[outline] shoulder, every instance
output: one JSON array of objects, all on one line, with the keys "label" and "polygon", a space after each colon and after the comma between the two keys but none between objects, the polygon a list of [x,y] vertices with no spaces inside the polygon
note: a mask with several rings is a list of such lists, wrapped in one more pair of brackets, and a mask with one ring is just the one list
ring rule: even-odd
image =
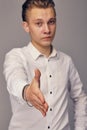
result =
[{"label": "shoulder", "polygon": [[20,57],[23,56],[23,52],[27,50],[27,46],[23,46],[25,47],[18,48],[14,48],[10,50],[10,51],[6,53],[6,56],[16,56]]},{"label": "shoulder", "polygon": [[6,53],[5,58],[5,62],[10,62],[13,61],[11,62],[16,61],[25,61],[24,51],[26,51],[27,47],[28,46],[25,46],[21,48],[14,48],[10,50],[10,51]]},{"label": "shoulder", "polygon": [[59,55],[59,58],[62,60],[69,61],[69,63],[72,59],[73,58],[69,55],[61,51],[58,51]]},{"label": "shoulder", "polygon": [[71,56],[65,53],[60,51],[59,54],[59,60],[62,66],[63,64],[64,68],[66,68],[71,71],[71,70],[75,70],[76,68],[74,64],[73,60]]},{"label": "shoulder", "polygon": [[14,55],[21,53],[23,49],[24,48],[14,48],[12,49],[5,54],[8,55],[13,55],[16,54]]}]

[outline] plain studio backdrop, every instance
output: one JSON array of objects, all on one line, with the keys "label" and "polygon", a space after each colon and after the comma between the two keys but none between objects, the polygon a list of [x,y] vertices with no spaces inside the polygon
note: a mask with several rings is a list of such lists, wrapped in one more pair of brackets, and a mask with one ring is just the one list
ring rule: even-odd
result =
[{"label": "plain studio backdrop", "polygon": [[[57,29],[55,38],[54,42],[54,46],[64,52],[71,56],[78,70],[82,81],[84,85],[84,87],[87,93],[87,0],[54,0],[55,4],[56,4],[57,20]],[[8,128],[9,123],[11,115],[11,108],[10,104],[9,97],[6,87],[6,83],[3,74],[3,65],[5,54],[13,48],[20,47],[27,45],[30,39],[29,40],[28,34],[25,33],[22,27],[21,12],[21,6],[24,1],[25,0],[0,0],[0,130],[7,130]],[[69,105],[70,111],[69,111],[71,128],[73,130],[73,104],[71,100],[70,101]]]}]

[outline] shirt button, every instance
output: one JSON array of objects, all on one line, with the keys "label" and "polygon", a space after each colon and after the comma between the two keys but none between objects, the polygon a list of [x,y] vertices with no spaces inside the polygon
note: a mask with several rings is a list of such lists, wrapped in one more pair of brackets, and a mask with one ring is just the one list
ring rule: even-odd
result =
[{"label": "shirt button", "polygon": [[52,94],[52,91],[50,91],[50,94]]},{"label": "shirt button", "polygon": [[52,76],[53,75],[49,75],[50,79]]},{"label": "shirt button", "polygon": [[48,126],[48,129],[50,129],[50,126]]},{"label": "shirt button", "polygon": [[50,108],[50,111],[52,111],[52,108]]}]

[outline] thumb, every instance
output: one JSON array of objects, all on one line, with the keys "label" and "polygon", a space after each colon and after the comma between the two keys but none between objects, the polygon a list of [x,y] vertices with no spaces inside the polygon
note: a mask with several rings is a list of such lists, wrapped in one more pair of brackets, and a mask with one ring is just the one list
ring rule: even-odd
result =
[{"label": "thumb", "polygon": [[38,81],[40,82],[40,79],[41,73],[39,69],[35,69],[35,77],[34,78]]}]

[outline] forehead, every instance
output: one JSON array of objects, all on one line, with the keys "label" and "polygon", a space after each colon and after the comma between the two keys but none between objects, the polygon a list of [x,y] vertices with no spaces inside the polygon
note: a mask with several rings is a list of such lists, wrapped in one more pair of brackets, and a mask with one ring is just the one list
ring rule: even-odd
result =
[{"label": "forehead", "polygon": [[53,8],[51,7],[47,8],[43,9],[45,8],[39,8],[36,7],[32,8],[32,9],[27,11],[27,18],[30,19],[35,20],[40,19],[45,20],[43,19],[47,20],[51,18],[55,18],[55,13]]}]

